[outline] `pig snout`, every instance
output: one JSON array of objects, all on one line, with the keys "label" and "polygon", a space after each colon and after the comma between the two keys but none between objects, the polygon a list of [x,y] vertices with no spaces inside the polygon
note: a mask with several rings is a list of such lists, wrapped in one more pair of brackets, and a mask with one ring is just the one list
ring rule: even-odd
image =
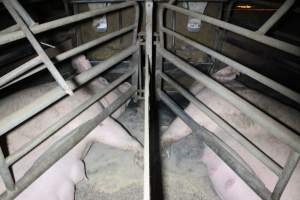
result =
[{"label": "pig snout", "polygon": [[226,82],[234,80],[238,75],[240,75],[239,71],[238,71],[235,69],[229,66],[226,67],[218,71],[211,76],[221,82]]},{"label": "pig snout", "polygon": [[92,66],[88,59],[87,59],[85,55],[80,55],[76,57],[77,58],[72,59],[72,65],[75,70],[79,73],[83,72],[91,68],[92,68]]},{"label": "pig snout", "polygon": [[[107,107],[113,102],[123,93],[127,92],[128,90],[131,86],[132,85],[126,82],[120,85],[115,89],[111,92],[103,97],[100,101],[103,106]],[[92,66],[89,61],[84,55],[80,55],[72,60],[72,64],[75,69],[80,73],[89,69],[93,67]],[[105,78],[101,77],[98,77],[90,83],[88,87],[88,90],[93,94],[94,94],[100,89],[104,88],[109,85],[109,83]],[[117,110],[112,114],[112,117],[117,118],[125,111],[125,109],[129,102],[129,99],[126,104],[123,105]]]}]

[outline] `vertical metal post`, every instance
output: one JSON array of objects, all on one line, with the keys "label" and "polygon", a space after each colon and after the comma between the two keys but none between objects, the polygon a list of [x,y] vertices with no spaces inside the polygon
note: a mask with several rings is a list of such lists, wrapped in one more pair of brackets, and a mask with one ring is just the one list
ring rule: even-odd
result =
[{"label": "vertical metal post", "polygon": [[[174,11],[172,11],[172,21],[171,19],[172,25],[172,29],[175,33],[176,29],[176,12]],[[175,42],[175,38],[176,37],[172,36],[172,47],[174,50],[175,53],[176,51]]]},{"label": "vertical metal post", "polygon": [[290,154],[283,170],[276,185],[272,194],[271,197],[272,200],[279,200],[289,181],[299,161],[300,155],[299,153],[293,151]]},{"label": "vertical metal post", "polygon": [[138,98],[140,93],[138,92],[142,89],[139,84],[139,79],[141,79],[141,76],[139,68],[141,67],[141,47],[139,46],[137,51],[132,55],[131,62],[130,64],[132,69],[134,70],[134,74],[132,76],[132,85],[137,88],[137,91],[133,98],[135,102],[137,102],[139,98]]},{"label": "vertical metal post", "polygon": [[286,0],[278,10],[262,25],[257,32],[262,33],[260,34],[265,34],[277,23],[288,10],[292,7],[295,2],[295,0]]},{"label": "vertical metal post", "polygon": [[3,0],[3,2],[5,6],[14,19],[20,27],[35,50],[50,72],[54,78],[58,83],[65,91],[67,93],[71,95],[73,94],[72,90],[69,87],[63,78],[50,59],[39,43],[36,39],[31,31],[23,20],[18,14],[14,8],[14,5],[8,0]]},{"label": "vertical metal post", "polygon": [[133,35],[132,44],[135,45],[137,41],[138,35],[139,24],[140,20],[139,22],[140,18],[140,11],[139,4],[136,2],[134,6],[135,10],[135,14],[134,25],[136,25],[136,27],[133,33]]},{"label": "vertical metal post", "polygon": [[[82,42],[80,31],[80,26],[79,28],[76,24],[73,30],[74,32],[74,34],[72,39],[72,41],[73,39],[72,44],[74,47],[79,46]],[[73,14],[75,15],[79,13],[79,7],[77,3],[74,3],[73,6]]]},{"label": "vertical metal post", "polygon": [[[156,60],[155,67],[156,67],[155,74],[156,72],[155,82],[156,86],[155,84],[156,89],[162,89],[162,79],[160,75],[163,70],[163,58],[156,50],[156,58],[155,62]],[[160,47],[158,46],[163,45],[159,42],[156,42],[156,47]],[[159,99],[159,95],[157,95],[157,99]]]},{"label": "vertical metal post", "polygon": [[13,178],[6,162],[5,159],[1,146],[0,148],[0,176],[1,176],[5,186],[7,189],[7,190],[11,191],[14,190],[15,186],[15,184],[13,180]]},{"label": "vertical metal post", "polygon": [[146,20],[146,42],[145,51],[146,49],[145,58],[145,83],[144,87],[145,87],[144,91],[145,101],[145,113],[144,124],[145,122],[144,129],[144,165],[144,200],[149,200],[151,199],[150,188],[151,187],[150,182],[150,146],[149,142],[150,125],[149,127],[150,121],[150,74],[152,71],[151,66],[152,68],[152,56],[153,34],[153,0],[149,0],[145,2]]},{"label": "vertical metal post", "polygon": [[[157,52],[157,50],[156,51],[156,61],[155,65],[156,69],[155,71],[156,73],[155,82],[156,86],[155,84],[156,89],[162,89],[162,79],[160,75],[159,75],[163,70],[163,58],[160,53]],[[164,32],[160,30],[159,29],[159,37],[157,38],[156,45],[156,50],[158,47],[164,48],[165,47]],[[164,15],[164,8],[160,7],[158,12],[158,16],[159,28],[160,29],[160,27],[163,27],[163,23],[164,23],[163,19]],[[159,95],[157,95],[157,99],[159,99]]]}]

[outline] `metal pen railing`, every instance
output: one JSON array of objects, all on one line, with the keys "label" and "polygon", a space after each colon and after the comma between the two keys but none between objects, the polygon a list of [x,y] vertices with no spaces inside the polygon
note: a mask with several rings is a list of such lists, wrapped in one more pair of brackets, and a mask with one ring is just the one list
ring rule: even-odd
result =
[{"label": "metal pen railing", "polygon": [[[135,7],[136,13],[134,26],[133,43],[135,43],[137,34],[137,30],[136,28],[139,15],[139,9],[136,3],[132,1],[119,4],[100,9],[89,11],[71,16],[66,17],[38,25],[36,23],[26,24],[26,21],[29,21],[30,16],[28,14],[22,7],[17,0],[12,1],[4,0],[3,3],[9,12],[15,20],[17,24],[21,29],[20,31],[16,31],[2,35],[0,37],[0,45],[8,44],[12,42],[26,37],[29,41],[35,50],[37,52],[38,56],[20,66],[5,76],[0,78],[0,88],[7,84],[9,85],[25,78],[40,71],[45,68],[47,68],[55,79],[59,84],[66,92],[71,94],[72,92],[54,65],[54,64],[47,55],[34,35],[41,33],[85,20],[90,19],[97,16],[105,14],[122,9],[130,7]],[[43,65],[20,77],[16,80],[9,84],[8,83],[13,79],[32,69],[43,62]],[[104,42],[95,40],[90,42],[95,46],[100,44]],[[82,49],[82,45],[76,48],[78,50]],[[73,55],[68,55],[67,59],[72,56]],[[125,34],[121,31],[120,29],[120,34]],[[87,47],[92,48],[93,46]],[[67,58],[61,59],[63,60]]]},{"label": "metal pen railing", "polygon": [[[256,41],[269,46],[298,57],[300,56],[300,47],[264,35],[280,18],[290,8],[294,1],[287,0],[282,6],[258,31],[253,31],[201,14],[173,5],[173,1],[161,5],[159,12],[159,36],[160,41],[156,46],[156,84],[158,97],[186,123],[190,126],[194,133],[202,135],[205,143],[229,166],[264,200],[279,200],[300,158],[300,138],[298,134],[289,128],[274,119],[213,79],[196,69],[188,63],[173,54],[165,48],[165,35],[172,36],[221,61],[276,91],[286,96],[296,102],[300,104],[300,94],[262,75],[240,63],[215,51],[204,45],[196,42],[173,30],[168,29],[164,24],[165,10],[170,10],[187,16],[191,16],[199,19],[207,23]],[[259,124],[267,130],[271,134],[287,145],[292,149],[285,166],[281,166],[245,137],[229,123],[207,108],[204,103],[163,72],[163,59],[167,60],[182,71],[214,92],[235,106],[255,122]],[[267,189],[258,177],[249,171],[241,161],[233,158],[231,152],[222,148],[219,142],[215,139],[208,138],[212,133],[199,125],[168,97],[162,90],[162,81],[166,82],[203,112],[235,140],[279,177],[278,181],[275,188],[272,192]]]},{"label": "metal pen railing", "polygon": [[[0,199],[13,199],[31,184],[65,154],[77,144],[92,130],[102,121],[110,115],[128,99],[136,94],[138,87],[138,73],[140,64],[140,60],[135,58],[140,57],[139,45],[136,39],[138,30],[139,18],[139,5],[135,2],[131,1],[107,7],[104,9],[95,10],[73,16],[67,17],[43,24],[30,27],[31,33],[38,33],[72,23],[84,20],[99,15],[129,7],[135,7],[135,16],[134,23],[131,25],[81,45],[58,55],[53,60],[53,62],[59,62],[67,59],[84,52],[103,43],[111,40],[129,32],[133,32],[132,44],[128,47],[92,68],[81,73],[70,80],[66,81],[67,85],[72,91],[85,84],[128,57],[132,57],[131,66],[128,72],[127,72],[111,83],[105,88],[101,90],[87,100],[65,115],[55,123],[51,125],[34,139],[6,157],[4,155],[0,147],[0,174],[7,191],[0,195]],[[129,78],[133,79],[131,88],[94,118],[77,127],[51,146],[37,159],[29,170],[25,173],[26,174],[14,183],[9,167],[31,151],[37,146],[54,134],[74,118],[94,104],[100,99]],[[50,106],[67,95],[62,88],[57,86],[48,92],[17,111],[3,118],[0,122],[0,135],[7,134],[14,128]],[[46,64],[41,65],[34,69],[35,66],[42,63],[38,58],[35,58],[0,78],[0,85],[4,87],[15,82],[31,75],[46,68]],[[5,41],[7,43],[25,37],[24,32],[17,31],[0,37],[0,41],[4,41],[4,38],[13,37]],[[31,69],[35,70],[27,73]]]}]

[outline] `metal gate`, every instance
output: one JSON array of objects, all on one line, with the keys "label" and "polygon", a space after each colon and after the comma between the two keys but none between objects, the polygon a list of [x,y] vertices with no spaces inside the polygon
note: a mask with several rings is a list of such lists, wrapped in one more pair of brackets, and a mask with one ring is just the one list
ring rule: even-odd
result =
[{"label": "metal gate", "polygon": [[[0,196],[1,199],[13,199],[27,187],[81,140],[94,128],[128,99],[135,94],[141,86],[138,82],[141,78],[139,72],[140,47],[136,40],[140,15],[138,4],[134,1],[130,1],[95,10],[82,13],[41,24],[36,24],[29,15],[16,0],[1,0],[21,29],[17,31],[0,36],[0,46],[23,38],[27,38],[37,53],[37,57],[27,62],[0,78],[0,87],[6,87],[47,68],[60,87],[55,88],[23,108],[11,114],[0,121],[0,135],[7,134],[14,128],[32,117],[68,94],[72,94],[74,90],[126,58],[132,56],[131,69],[114,81],[107,87],[89,99],[59,120],[31,142],[6,158],[0,148],[0,174],[6,187],[7,191]],[[242,64],[184,36],[164,26],[165,10],[169,10],[199,19],[207,23],[256,41],[300,58],[300,48],[296,46],[264,35],[283,15],[293,4],[294,0],[287,0],[280,9],[257,31],[252,31],[202,14],[196,13],[180,7],[172,5],[173,1],[169,3],[163,3],[159,8],[159,41],[156,45],[156,60],[152,63],[152,16],[153,2],[148,0],[145,4],[146,8],[146,41],[145,100],[146,104],[145,109],[145,140],[144,199],[150,199],[149,160],[149,110],[150,74],[156,72],[156,89],[159,98],[187,124],[192,128],[193,133],[201,135],[208,146],[230,167],[264,200],[276,200],[280,198],[299,160],[300,146],[300,137],[287,127],[269,116],[222,85],[170,52],[165,47],[165,35],[169,35],[190,45],[247,75],[296,102],[300,104],[300,95],[288,88],[250,69]],[[199,100],[166,74],[164,73],[162,63],[164,58],[184,72],[230,102],[254,121],[262,126],[292,149],[285,166],[280,165],[270,158],[254,144],[250,143],[246,138],[223,119],[211,111]],[[128,7],[135,7],[135,22],[131,25],[81,45],[58,55],[54,59],[50,59],[41,47],[35,35],[43,32],[119,10]],[[162,81],[166,82],[197,107],[222,128],[259,160],[279,177],[274,191],[269,191],[258,177],[252,174],[232,149],[210,131],[199,125],[176,104],[161,88]],[[101,98],[130,77],[132,78],[132,88],[94,118],[76,128],[63,138],[51,146],[42,156],[37,159],[31,169],[18,181],[14,183],[9,167],[19,159],[26,154]],[[133,44],[105,61],[67,81],[66,82],[53,64],[63,61],[131,31],[133,32]],[[155,63],[155,69],[152,69],[153,63]]]},{"label": "metal gate", "polygon": [[[299,160],[300,146],[300,137],[296,133],[257,108],[205,74],[196,69],[188,63],[165,48],[165,35],[171,36],[201,51],[247,75],[296,102],[300,104],[300,95],[294,91],[284,86],[232,59],[202,44],[196,42],[175,31],[170,29],[165,26],[165,11],[168,10],[198,19],[209,24],[245,37],[295,56],[300,57],[300,47],[264,35],[292,6],[295,1],[291,0],[286,0],[278,10],[256,31],[252,31],[206,15],[197,13],[171,4],[175,1],[162,4],[159,8],[159,41],[156,46],[156,84],[157,96],[192,129],[194,134],[200,134],[207,145],[232,169],[264,200],[279,200]],[[281,166],[269,157],[254,144],[250,142],[239,132],[235,129],[226,121],[210,110],[199,100],[174,80],[167,75],[163,70],[163,59],[167,60],[179,69],[217,94],[229,102],[257,123],[266,129],[274,136],[287,145],[292,149],[285,166]],[[199,125],[174,102],[162,89],[162,80],[167,83],[204,113],[228,134],[277,175],[279,179],[273,191],[269,191],[260,179],[251,172],[239,158],[234,155],[238,155],[219,138],[205,128]]]},{"label": "metal gate", "polygon": [[[0,174],[4,183],[7,191],[1,195],[0,199],[13,199],[40,176],[58,160],[77,144],[92,130],[102,121],[115,111],[131,97],[137,95],[140,51],[139,44],[136,42],[139,22],[139,6],[135,1],[131,1],[113,5],[100,9],[85,12],[41,24],[36,24],[17,0],[3,0],[2,2],[21,29],[4,35],[0,35],[0,46],[26,37],[35,50],[38,56],[21,65],[0,78],[0,88],[6,87],[47,68],[59,85],[45,94],[19,110],[7,116],[0,121],[0,135],[8,134],[11,130],[40,112],[68,94],[72,94],[78,88],[112,67],[126,58],[131,57],[132,62],[129,70],[96,94],[92,96],[73,110],[65,115],[30,142],[22,147],[12,154],[5,157],[0,147]],[[121,10],[130,7],[135,7],[135,18],[133,24],[99,38],[93,40],[62,53],[51,60],[47,55],[36,38],[35,35],[40,33],[85,20],[101,15]],[[94,118],[82,124],[58,141],[53,144],[35,161],[33,165],[21,179],[14,183],[13,177],[9,169],[9,167],[61,128],[108,93],[118,86],[128,78],[132,78],[132,87],[124,94]],[[69,59],[90,49],[120,36],[133,31],[132,44],[128,47],[92,68],[81,73],[72,79],[66,82],[56,68],[54,64]]]}]

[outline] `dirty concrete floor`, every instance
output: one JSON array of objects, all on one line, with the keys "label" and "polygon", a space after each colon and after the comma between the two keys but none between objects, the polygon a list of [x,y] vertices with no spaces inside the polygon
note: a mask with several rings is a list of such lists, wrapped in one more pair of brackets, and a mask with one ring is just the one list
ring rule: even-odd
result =
[{"label": "dirty concrete floor", "polygon": [[[83,181],[76,186],[76,200],[92,200],[96,199],[103,200],[112,200],[116,199],[123,200],[139,200],[143,199],[143,172],[141,168],[134,164],[134,156],[132,152],[123,151],[101,144],[94,144],[85,159],[87,170],[87,175],[88,179]],[[188,136],[188,137],[176,143],[169,149],[170,157],[164,158],[162,162],[163,170],[164,200],[220,200],[211,186],[210,180],[207,175],[207,170],[205,165],[201,162],[200,158],[203,146],[196,136]],[[118,120],[130,133],[140,141],[143,141],[143,104],[135,105],[128,106],[128,108]],[[164,126],[172,121],[172,117],[166,112],[162,112],[161,120]]]}]

